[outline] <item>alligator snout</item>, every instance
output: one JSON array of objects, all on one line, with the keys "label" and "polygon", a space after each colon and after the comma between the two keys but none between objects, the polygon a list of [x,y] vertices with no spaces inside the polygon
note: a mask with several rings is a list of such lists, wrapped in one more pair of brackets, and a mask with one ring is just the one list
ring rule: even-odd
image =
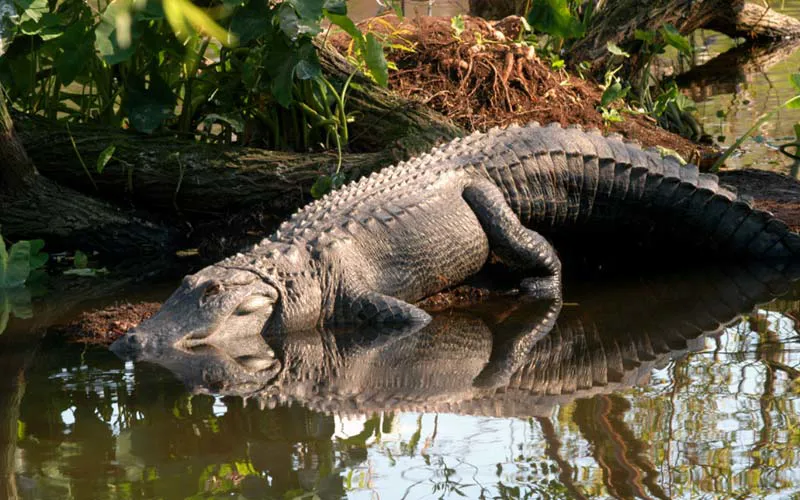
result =
[{"label": "alligator snout", "polygon": [[140,357],[142,354],[146,345],[145,336],[141,333],[135,330],[131,330],[114,342],[109,348],[119,357],[128,360],[134,360]]}]

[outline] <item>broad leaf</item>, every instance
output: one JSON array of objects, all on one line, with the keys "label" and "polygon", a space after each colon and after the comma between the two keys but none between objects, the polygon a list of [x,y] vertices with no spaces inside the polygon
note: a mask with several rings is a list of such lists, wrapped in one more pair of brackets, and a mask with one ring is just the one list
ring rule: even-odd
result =
[{"label": "broad leaf", "polygon": [[334,24],[340,27],[348,34],[357,41],[357,43],[365,44],[366,42],[362,33],[352,20],[348,16],[328,13],[326,17]]},{"label": "broad leaf", "polygon": [[313,185],[311,189],[311,194],[313,198],[318,199],[323,197],[323,196],[331,191],[333,185],[333,181],[331,177],[326,175],[323,175],[318,178]]},{"label": "broad leaf", "polygon": [[388,65],[384,55],[382,43],[371,33],[368,33],[366,37],[366,50],[364,56],[367,67],[378,85],[385,87],[388,85]]},{"label": "broad leaf", "polygon": [[629,85],[623,88],[620,82],[616,81],[607,87],[601,97],[601,106],[604,107],[616,101],[625,97],[630,89]]},{"label": "broad leaf", "polygon": [[790,81],[796,92],[800,93],[800,73],[794,73],[790,75]]},{"label": "broad leaf", "polygon": [[[286,0],[286,3],[292,6],[299,16],[301,18],[307,21],[318,21],[322,17],[323,11],[324,0]],[[330,3],[335,4],[335,1]]]},{"label": "broad leaf", "polygon": [[693,51],[690,41],[685,37],[671,24],[665,24],[660,30],[661,33],[666,43],[675,48],[680,52],[686,55],[691,55]]},{"label": "broad leaf", "polygon": [[266,2],[262,0],[251,0],[243,7],[237,10],[231,21],[229,29],[231,33],[235,34],[241,44],[245,44],[252,40],[256,39],[272,31],[272,26]]},{"label": "broad leaf", "polygon": [[2,286],[4,288],[9,288],[23,285],[30,274],[31,268],[30,264],[31,248],[29,241],[18,241],[12,245],[8,252],[8,259]]},{"label": "broad leaf", "polygon": [[108,65],[117,64],[127,60],[134,54],[136,43],[141,35],[138,23],[132,21],[129,10],[129,4],[123,0],[113,0],[107,7],[103,13],[101,20],[95,29],[95,47]]},{"label": "broad leaf", "polygon": [[345,0],[324,0],[323,9],[329,14],[339,15],[346,16],[347,12],[347,8]]},{"label": "broad leaf", "polygon": [[279,25],[281,30],[290,40],[295,41],[302,36],[306,36],[313,37],[321,31],[318,19],[310,19],[300,16],[288,3],[284,3],[279,6],[278,13]]},{"label": "broad leaf", "polygon": [[174,109],[176,101],[176,97],[167,84],[157,73],[153,73],[150,78],[149,88],[145,89],[141,79],[131,79],[131,84],[128,90],[128,96],[125,107],[128,117],[133,128],[143,133],[151,133],[155,130],[168,118],[174,116]]},{"label": "broad leaf", "polygon": [[97,173],[102,174],[107,164],[112,157],[116,149],[116,145],[112,144],[104,149],[98,156],[96,164],[96,169]]},{"label": "broad leaf", "polygon": [[567,0],[533,0],[532,8],[527,16],[527,20],[534,30],[565,39],[572,38],[582,37],[584,29],[581,23],[570,11]]},{"label": "broad leaf", "polygon": [[41,19],[43,15],[49,11],[48,3],[47,0],[14,0],[14,3],[18,8],[21,14],[17,23],[23,23],[29,20],[37,22]]}]

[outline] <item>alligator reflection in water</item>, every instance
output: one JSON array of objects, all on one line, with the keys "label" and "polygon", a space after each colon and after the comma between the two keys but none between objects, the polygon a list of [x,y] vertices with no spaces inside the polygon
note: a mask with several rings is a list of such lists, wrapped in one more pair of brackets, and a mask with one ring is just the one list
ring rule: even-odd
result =
[{"label": "alligator reflection in water", "polygon": [[[668,277],[604,286],[575,286],[553,327],[552,317],[558,313],[561,303],[527,303],[509,300],[499,315],[496,303],[468,312],[450,312],[438,315],[425,329],[409,335],[371,333],[363,336],[339,335],[329,332],[289,336],[278,345],[271,340],[255,349],[247,341],[248,351],[231,353],[206,344],[200,352],[178,348],[143,355],[141,359],[168,367],[195,392],[255,397],[270,405],[294,403],[323,412],[343,414],[368,414],[378,411],[405,410],[519,417],[549,415],[554,405],[634,385],[647,378],[652,369],[688,351],[702,348],[704,335],[716,333],[759,304],[787,291],[791,283],[788,273],[799,271],[757,264],[748,267],[703,269],[690,275]],[[282,368],[275,376],[273,346]],[[261,377],[260,366],[270,366]]]}]

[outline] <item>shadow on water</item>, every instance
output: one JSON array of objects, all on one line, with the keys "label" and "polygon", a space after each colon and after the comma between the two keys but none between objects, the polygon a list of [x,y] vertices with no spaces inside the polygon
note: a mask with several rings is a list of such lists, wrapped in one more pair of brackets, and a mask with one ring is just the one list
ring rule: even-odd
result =
[{"label": "shadow on water", "polygon": [[[670,411],[679,413],[676,419],[663,420],[665,408],[640,413],[654,397],[648,390],[674,390],[703,378],[686,370],[687,361],[727,336],[744,314],[760,340],[756,358],[794,377],[800,374],[781,354],[783,338],[774,335],[775,323],[752,308],[781,294],[789,298],[769,307],[797,312],[797,290],[787,275],[798,271],[765,266],[709,268],[686,274],[567,285],[563,305],[500,299],[468,310],[439,313],[427,328],[410,335],[308,333],[288,339],[276,351],[282,370],[260,380],[257,361],[217,351],[163,353],[143,363],[122,362],[109,352],[16,333],[0,336],[0,449],[0,488],[8,498],[202,498],[235,493],[244,498],[295,498],[312,492],[322,498],[359,497],[375,490],[384,498],[450,495],[522,497],[526,495],[645,497],[681,497],[681,469],[692,465],[691,457],[653,450],[688,445],[671,434],[657,434],[692,414],[673,398]],[[768,467],[773,428],[791,433],[797,414],[792,403],[765,393],[759,419],[751,423],[752,432],[766,433],[753,441]],[[707,396],[726,389],[726,371],[735,368],[737,356],[748,358],[747,345],[726,362],[715,349],[716,364],[704,369],[722,373],[716,387],[706,387]],[[545,323],[553,327],[519,357],[520,340]],[[541,318],[558,312],[554,326]],[[782,404],[783,416],[777,418],[771,409]],[[788,462],[792,471],[800,467],[799,460]],[[708,488],[722,494],[723,484]],[[707,416],[715,419],[713,402]],[[675,460],[664,466],[664,455]]]}]

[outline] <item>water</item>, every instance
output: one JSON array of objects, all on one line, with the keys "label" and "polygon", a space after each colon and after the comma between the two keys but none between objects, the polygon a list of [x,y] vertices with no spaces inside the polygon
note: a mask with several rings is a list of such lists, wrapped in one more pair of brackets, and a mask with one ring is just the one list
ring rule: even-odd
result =
[{"label": "water", "polygon": [[[486,360],[487,337],[480,326],[505,317],[505,309],[495,303],[473,314],[474,331],[452,328],[455,338],[470,338],[483,348],[470,350],[474,357],[454,358],[446,342],[425,350],[437,371],[426,386],[418,381],[432,366],[413,364],[421,357],[413,336],[396,353],[411,353],[400,365],[409,377],[383,380],[380,371],[360,373],[372,398],[359,402],[360,390],[332,392],[325,398],[316,397],[332,384],[299,385],[268,395],[264,409],[251,397],[191,394],[170,371],[156,364],[123,362],[103,348],[66,345],[53,333],[40,339],[39,310],[30,321],[13,320],[0,339],[0,498],[45,499],[320,498],[592,498],[615,497],[686,498],[782,498],[798,495],[800,480],[800,328],[797,324],[800,302],[797,287],[786,297],[749,309],[742,302],[755,293],[752,284],[738,288],[706,272],[700,278],[670,277],[666,288],[653,287],[653,279],[569,288],[558,326],[559,336],[546,337],[540,351],[550,354],[527,367],[541,385],[521,396],[513,390],[483,397],[473,392],[471,380]],[[785,78],[800,67],[799,52],[738,86],[737,92],[712,95],[698,105],[708,131],[729,143],[761,113],[792,95]],[[569,388],[584,360],[563,339],[585,337],[590,324],[604,340],[583,353],[602,353],[607,361],[632,344],[670,340],[654,359],[623,363],[623,369],[592,390]],[[747,141],[747,152],[729,164],[788,171],[791,164],[770,145],[788,139],[800,115],[794,111],[782,113],[760,130],[764,141]],[[703,308],[724,315],[746,314],[718,331],[680,341],[675,334],[701,322]],[[711,56],[731,43],[709,35],[697,40],[708,45]],[[800,15],[800,1],[786,1],[784,11]],[[353,365],[368,370],[376,367],[366,359]],[[500,337],[510,337],[509,328],[499,328]],[[326,400],[331,411],[318,411]],[[721,124],[715,113],[726,112]],[[417,398],[405,404],[400,396]]]},{"label": "water", "polygon": [[[121,361],[105,349],[63,344],[57,336],[33,337],[18,323],[0,337],[0,448],[0,490],[24,499],[233,498],[529,498],[610,497],[695,498],[699,496],[779,498],[796,493],[800,479],[800,402],[797,381],[800,352],[798,288],[777,275],[752,268],[715,270],[569,286],[556,329],[543,339],[505,390],[475,390],[472,382],[488,360],[493,339],[510,339],[542,311],[511,299],[437,317],[430,329],[388,345],[353,342],[341,348],[340,369],[316,379],[314,363],[299,366],[289,379],[246,401],[234,395],[252,391],[232,384],[223,389],[230,396],[190,394],[171,372],[154,363]],[[216,361],[230,376],[238,369],[205,352],[193,355],[180,376],[194,380],[194,391],[217,387],[220,370],[206,370]],[[790,293],[787,298],[749,309],[771,296],[767,289]],[[707,333],[716,323],[734,320],[716,333]],[[303,338],[306,353],[314,353],[313,342]],[[579,381],[593,378],[592,388]]]}]

